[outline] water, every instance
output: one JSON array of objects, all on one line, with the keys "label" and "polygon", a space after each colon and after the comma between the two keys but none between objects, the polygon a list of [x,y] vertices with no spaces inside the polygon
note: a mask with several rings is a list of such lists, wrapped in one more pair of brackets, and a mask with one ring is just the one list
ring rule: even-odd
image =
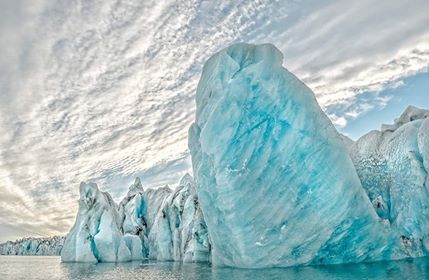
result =
[{"label": "water", "polygon": [[346,279],[350,280],[359,279],[429,279],[429,258],[390,262],[382,262],[367,264],[354,264],[330,266],[284,268],[285,269],[264,269],[254,270],[223,268],[214,268],[207,264],[185,264],[170,262],[139,262],[112,264],[61,263],[59,257],[8,256],[7,256],[0,256],[0,280],[17,279],[41,279],[45,280],[58,279],[125,279],[129,280],[138,279],[164,280],[177,279],[193,280],[198,279],[257,279],[292,279],[327,280]]}]

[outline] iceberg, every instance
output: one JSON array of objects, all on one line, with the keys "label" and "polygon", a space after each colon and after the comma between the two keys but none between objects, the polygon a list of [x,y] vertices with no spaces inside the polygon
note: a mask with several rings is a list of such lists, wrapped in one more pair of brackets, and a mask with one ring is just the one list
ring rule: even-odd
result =
[{"label": "iceberg", "polygon": [[212,245],[212,260],[213,264],[247,268],[288,266],[310,264],[329,264],[399,258],[403,256],[398,240],[393,238],[388,226],[378,216],[361,183],[342,138],[319,106],[312,91],[282,66],[283,56],[272,44],[259,45],[235,44],[221,51],[209,59],[203,69],[196,96],[196,119],[189,131],[189,146],[201,209],[204,215]]},{"label": "iceberg", "polygon": [[88,183],[82,182],[80,186],[80,196],[78,212],[75,224],[68,235],[65,241],[61,256],[62,262],[122,262],[131,260],[131,253],[122,235],[121,225],[119,215],[116,204],[108,193],[100,191],[95,183]]},{"label": "iceberg", "polygon": [[95,183],[81,183],[79,208],[75,224],[67,236],[61,256],[63,262],[123,262],[142,259],[171,260],[188,262],[209,261],[209,243],[207,229],[198,203],[193,178],[189,175],[185,175],[174,191],[167,186],[155,189],[144,190],[138,177],[130,187],[127,194],[118,206],[108,193],[100,191]]},{"label": "iceberg", "polygon": [[217,266],[255,268],[366,262],[429,255],[429,202],[428,198],[429,142],[429,111],[410,107],[391,125],[383,125],[381,131],[372,131],[355,142],[338,132],[319,106],[312,91],[282,66],[283,56],[273,45],[235,44],[215,54],[205,64],[196,95],[196,118],[189,130],[189,147],[194,178],[188,174],[181,179],[177,187],[144,188],[137,177],[120,203],[116,204],[108,193],[100,191],[95,183],[81,183],[80,188],[80,202],[75,224],[65,240],[61,255],[64,262],[118,262],[147,259],[189,262],[211,262]]},{"label": "iceberg", "polygon": [[188,174],[181,179],[178,187],[174,191],[164,188],[147,190],[147,201],[148,201],[146,209],[152,209],[147,211],[147,218],[149,230],[148,241],[149,239],[149,259],[170,260],[189,262],[203,262],[209,260],[209,246],[208,233],[204,219],[198,203],[193,178]]},{"label": "iceberg", "polygon": [[429,111],[409,106],[397,120],[391,125],[383,125],[380,131],[374,130],[363,136],[351,146],[351,156],[363,186],[367,193],[379,217],[389,225],[396,236],[400,238],[404,249],[414,255],[420,256],[429,254],[429,175]]}]

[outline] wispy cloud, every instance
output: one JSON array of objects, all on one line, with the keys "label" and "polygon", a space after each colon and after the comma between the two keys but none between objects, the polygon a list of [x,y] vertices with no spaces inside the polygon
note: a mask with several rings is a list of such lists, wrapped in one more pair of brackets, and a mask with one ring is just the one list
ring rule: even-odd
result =
[{"label": "wispy cloud", "polygon": [[0,36],[1,40],[0,77],[0,225],[21,224],[29,233],[52,234],[65,233],[71,225],[77,206],[79,181],[96,180],[105,189],[121,195],[135,175],[140,175],[147,186],[176,182],[178,177],[191,167],[187,156],[187,130],[194,117],[194,94],[203,63],[213,53],[234,42],[245,41],[256,43],[270,42],[275,44],[285,53],[285,65],[307,83],[315,92],[320,103],[338,126],[345,126],[348,118],[355,118],[376,104],[383,104],[386,100],[376,94],[380,89],[400,83],[403,77],[424,70],[429,64],[429,31],[428,2],[423,0],[379,2],[365,0],[354,3],[343,1],[198,1],[0,1]]},{"label": "wispy cloud", "polygon": [[[403,78],[428,69],[429,61],[429,31],[426,27],[429,23],[429,16],[419,9],[429,9],[429,2],[416,0],[410,2],[394,1],[374,3],[374,1],[365,0],[352,3],[344,1],[323,1],[322,7],[308,8],[312,11],[305,15],[283,33],[277,41],[286,55],[286,65],[310,86],[314,90],[321,106],[333,116],[334,120],[341,119],[341,126],[346,124],[345,120],[350,117],[354,117],[379,105],[385,105],[379,98],[377,93],[385,88],[399,85]],[[363,95],[372,92],[372,98]],[[356,111],[356,106],[362,107]],[[365,101],[365,105],[358,105]]]}]

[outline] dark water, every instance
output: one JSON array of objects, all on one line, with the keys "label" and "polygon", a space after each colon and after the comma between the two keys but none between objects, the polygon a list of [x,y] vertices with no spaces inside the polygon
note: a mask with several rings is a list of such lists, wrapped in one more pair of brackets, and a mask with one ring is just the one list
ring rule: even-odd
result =
[{"label": "dark water", "polygon": [[61,263],[59,257],[33,257],[11,256],[0,256],[0,280],[13,279],[124,279],[130,280],[137,279],[155,279],[159,280],[182,279],[257,279],[306,279],[310,280],[361,279],[429,279],[429,258],[390,262],[383,262],[367,264],[354,264],[330,266],[308,267],[299,267],[280,269],[264,269],[254,270],[223,268],[214,268],[206,264],[183,264],[171,262],[139,262],[115,264],[91,264],[77,263],[69,264]]}]

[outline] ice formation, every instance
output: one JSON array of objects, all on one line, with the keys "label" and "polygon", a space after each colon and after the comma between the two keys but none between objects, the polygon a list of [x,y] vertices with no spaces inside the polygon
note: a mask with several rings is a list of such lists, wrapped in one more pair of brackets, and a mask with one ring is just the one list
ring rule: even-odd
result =
[{"label": "ice formation", "polygon": [[196,95],[197,110],[195,123],[189,129],[189,143],[195,180],[189,175],[184,176],[176,188],[143,189],[139,178],[132,184],[126,197],[117,205],[107,193],[101,192],[95,184],[82,183],[80,187],[80,203],[76,221],[65,242],[62,254],[62,261],[107,262],[149,259],[184,261],[210,261],[214,264],[250,268],[371,261],[429,255],[429,202],[428,198],[429,142],[429,111],[409,107],[393,125],[383,126],[381,131],[373,131],[354,142],[337,131],[318,105],[312,91],[282,66],[283,56],[273,45],[235,44],[217,53],[205,64]]},{"label": "ice formation", "polygon": [[109,194],[105,192],[101,192],[95,183],[86,183],[82,182],[80,186],[80,193],[79,208],[75,224],[68,235],[65,242],[61,255],[62,261],[69,262],[104,262],[127,261],[131,260],[131,253],[122,235],[121,228],[121,223],[117,209],[117,206]]},{"label": "ice formation", "polygon": [[185,175],[174,192],[168,186],[161,188],[144,190],[138,177],[130,187],[129,192],[117,206],[108,193],[101,192],[95,184],[82,183],[80,187],[80,204],[75,224],[68,235],[61,255],[64,262],[122,262],[147,258],[159,260],[172,260],[189,262],[194,261],[208,261],[209,253],[209,247],[207,230],[198,205],[193,178],[189,175]]},{"label": "ice formation", "polygon": [[0,255],[13,255],[36,256],[47,256],[60,255],[62,248],[64,243],[65,237],[54,236],[49,238],[25,238],[20,240],[14,241],[9,241],[5,243],[0,244]]},{"label": "ice formation", "polygon": [[372,131],[362,137],[351,146],[351,155],[362,183],[379,217],[385,221],[402,241],[402,246],[411,254],[424,255],[429,253],[429,175],[429,111],[410,106],[405,111],[393,125],[383,125],[381,131]]},{"label": "ice formation", "polygon": [[195,190],[195,184],[191,175],[185,175],[179,184],[179,187],[172,191],[166,188],[148,190],[145,197],[146,205],[146,220],[149,234],[148,235],[148,256],[150,259],[183,261],[187,262],[196,261],[208,261],[209,255],[209,243],[207,230],[198,202]]},{"label": "ice formation", "polygon": [[401,257],[398,246],[399,241],[392,238],[388,227],[378,217],[360,182],[342,139],[330,121],[319,107],[312,91],[282,66],[283,56],[273,45],[259,45],[237,44],[223,50],[215,55],[205,64],[196,95],[197,110],[195,123],[190,127],[189,142],[200,205],[205,217],[213,249],[212,258],[214,264],[249,268],[309,264],[326,264],[367,261]]}]

